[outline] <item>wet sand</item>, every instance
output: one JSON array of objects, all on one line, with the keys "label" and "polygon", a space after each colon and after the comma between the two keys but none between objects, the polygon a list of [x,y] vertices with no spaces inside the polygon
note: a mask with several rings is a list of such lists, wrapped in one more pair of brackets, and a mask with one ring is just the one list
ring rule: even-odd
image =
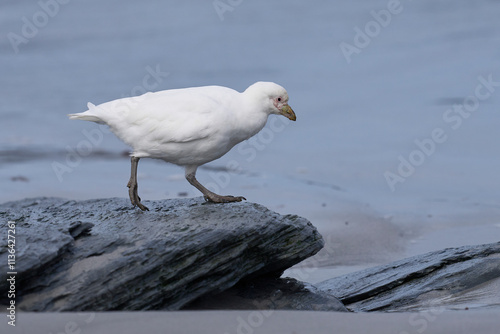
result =
[{"label": "wet sand", "polygon": [[117,312],[95,313],[21,313],[16,320],[16,327],[9,326],[4,319],[0,324],[0,332],[5,333],[87,333],[98,334],[147,333],[151,334],[158,333],[208,333],[226,334],[239,333],[249,334],[268,333],[278,334],[325,333],[369,333],[374,334],[401,333],[439,333],[443,334],[478,333],[497,333],[500,326],[500,319],[497,311],[486,311],[480,312],[470,311],[442,312],[435,310],[434,312],[412,313],[375,313],[353,314],[325,312],[271,311],[197,311],[175,312]]}]

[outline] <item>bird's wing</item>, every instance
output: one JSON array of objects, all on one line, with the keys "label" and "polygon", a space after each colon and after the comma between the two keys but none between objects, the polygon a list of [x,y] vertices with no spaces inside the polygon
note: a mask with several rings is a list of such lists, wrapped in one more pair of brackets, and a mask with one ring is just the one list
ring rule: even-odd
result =
[{"label": "bird's wing", "polygon": [[231,89],[215,86],[179,89],[148,93],[137,97],[125,98],[108,102],[94,107],[96,109],[93,114],[107,123],[116,135],[131,146],[135,143],[145,141],[152,143],[180,143],[194,141],[206,138],[218,131],[217,125],[224,123],[225,119],[230,112],[232,100],[238,93]]}]

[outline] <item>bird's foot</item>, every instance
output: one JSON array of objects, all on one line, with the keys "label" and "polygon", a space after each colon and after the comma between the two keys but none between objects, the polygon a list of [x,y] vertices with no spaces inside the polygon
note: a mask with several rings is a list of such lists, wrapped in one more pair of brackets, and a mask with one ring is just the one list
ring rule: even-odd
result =
[{"label": "bird's foot", "polygon": [[141,200],[139,196],[138,197],[138,193],[137,189],[138,189],[137,183],[133,184],[132,183],[130,180],[127,185],[127,186],[129,189],[129,195],[131,202],[134,207],[137,206],[143,211],[149,211],[149,209],[141,203]]},{"label": "bird's foot", "polygon": [[246,198],[241,196],[229,196],[231,195],[225,196],[219,195],[211,193],[212,194],[204,195],[205,200],[208,202],[218,203],[222,203],[239,202],[243,200],[246,200]]}]

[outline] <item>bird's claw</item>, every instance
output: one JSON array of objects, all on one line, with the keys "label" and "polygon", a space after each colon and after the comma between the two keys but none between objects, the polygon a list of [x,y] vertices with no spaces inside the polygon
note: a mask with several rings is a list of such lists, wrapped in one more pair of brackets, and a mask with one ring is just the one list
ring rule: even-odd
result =
[{"label": "bird's claw", "polygon": [[224,203],[237,202],[241,202],[242,200],[246,200],[246,198],[242,196],[233,196],[229,195],[227,196],[223,196],[215,194],[211,195],[204,195],[204,197],[205,201],[215,203]]},{"label": "bird's claw", "polygon": [[140,202],[136,203],[136,205],[143,211],[149,211],[149,208],[145,206]]},{"label": "bird's claw", "polygon": [[129,195],[131,203],[134,207],[138,207],[143,211],[149,211],[149,208],[148,208],[141,203],[141,199],[138,195],[137,188],[137,184],[132,185],[130,181],[129,182],[127,185],[127,186],[129,189]]}]

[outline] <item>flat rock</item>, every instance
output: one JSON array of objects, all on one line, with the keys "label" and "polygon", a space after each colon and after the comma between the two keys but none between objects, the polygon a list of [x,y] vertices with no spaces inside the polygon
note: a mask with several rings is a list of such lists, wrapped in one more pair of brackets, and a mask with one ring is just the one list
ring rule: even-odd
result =
[{"label": "flat rock", "polygon": [[[324,245],[323,239],[314,226],[306,219],[293,215],[280,215],[260,205],[248,202],[221,204],[206,203],[202,198],[153,201],[144,202],[152,211],[145,212],[132,208],[128,200],[115,198],[81,201],[71,201],[55,198],[36,198],[0,204],[0,218],[2,222],[14,221],[16,226],[16,306],[23,311],[63,311],[150,310],[156,309],[177,310],[204,295],[221,292],[233,286],[242,279],[262,276],[277,277],[287,268],[317,253]],[[0,274],[0,303],[7,304],[7,275],[5,269]],[[7,263],[7,239],[0,240],[0,262]]]},{"label": "flat rock", "polygon": [[421,255],[352,273],[316,284],[317,288],[338,297],[347,307],[355,311],[415,311],[430,310],[436,312],[440,312],[446,309],[466,309],[500,307],[500,243],[450,248]]}]

